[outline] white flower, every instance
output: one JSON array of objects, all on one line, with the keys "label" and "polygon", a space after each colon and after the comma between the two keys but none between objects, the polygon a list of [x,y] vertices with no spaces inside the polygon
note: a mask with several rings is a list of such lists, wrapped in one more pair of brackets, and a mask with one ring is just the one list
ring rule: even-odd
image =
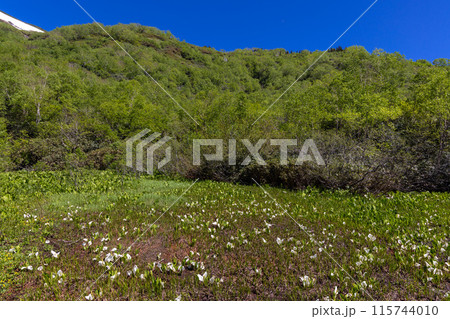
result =
[{"label": "white flower", "polygon": [[276,241],[278,245],[281,245],[284,240],[285,239],[281,239],[277,237]]},{"label": "white flower", "polygon": [[300,279],[302,282],[304,287],[309,287],[313,285],[314,285],[315,281],[315,279],[313,278],[308,277],[310,276],[305,275],[305,276],[300,278]]},{"label": "white flower", "polygon": [[31,266],[23,267],[21,267],[21,270],[28,270],[32,271],[33,270],[33,266],[29,265]]},{"label": "white flower", "polygon": [[59,271],[58,269],[57,275],[60,277],[62,277],[64,274],[61,269]]},{"label": "white flower", "polygon": [[109,252],[105,258],[105,261],[108,262],[112,262],[114,259],[113,254],[112,256]]},{"label": "white flower", "polygon": [[203,280],[206,279],[207,275],[207,272],[206,271],[203,275],[197,274],[197,276],[200,282],[201,282],[205,281]]},{"label": "white flower", "polygon": [[129,260],[131,260],[132,257],[127,253],[126,255],[126,259]]},{"label": "white flower", "polygon": [[176,272],[176,270],[171,262],[167,263],[167,268],[170,270],[174,272]]},{"label": "white flower", "polygon": [[36,269],[39,271],[43,271],[43,266],[40,266]]},{"label": "white flower", "polygon": [[60,254],[60,252],[56,252],[52,250],[51,251],[52,257],[54,258],[58,258]]},{"label": "white flower", "polygon": [[9,248],[9,253],[16,253],[16,252],[15,248],[11,248],[10,250]]},{"label": "white flower", "polygon": [[267,243],[267,242],[263,237],[262,239],[263,243]]},{"label": "white flower", "polygon": [[433,271],[433,274],[438,275],[443,275],[443,272],[439,269],[435,268]]},{"label": "white flower", "polygon": [[264,220],[266,227],[270,228],[271,226],[272,228],[273,224],[268,223]]},{"label": "white flower", "polygon": [[369,233],[368,237],[370,239],[368,240],[375,241],[376,239],[376,237]]},{"label": "white flower", "polygon": [[113,280],[116,278],[116,277],[120,275],[120,272],[119,272],[115,274],[110,277],[112,281]]},{"label": "white flower", "polygon": [[338,289],[337,286],[335,286],[334,291],[334,292],[335,297],[338,293]]},{"label": "white flower", "polygon": [[235,248],[234,247],[234,245],[232,243],[228,242],[227,243],[226,247],[229,249]]},{"label": "white flower", "polygon": [[317,258],[317,254],[310,256],[311,259],[313,259]]},{"label": "white flower", "polygon": [[133,269],[132,270],[135,275],[139,269],[138,269],[137,265],[134,265]]},{"label": "white flower", "polygon": [[93,299],[93,298],[92,294],[87,295],[89,296],[85,296],[85,299],[89,301],[92,301]]},{"label": "white flower", "polygon": [[181,301],[181,297],[182,299],[181,295],[178,295],[175,300],[176,301]]}]

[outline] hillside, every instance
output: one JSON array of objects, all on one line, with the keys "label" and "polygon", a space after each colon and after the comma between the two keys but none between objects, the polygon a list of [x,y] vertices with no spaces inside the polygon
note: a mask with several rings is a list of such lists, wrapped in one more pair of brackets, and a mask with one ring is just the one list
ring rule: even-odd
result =
[{"label": "hillside", "polygon": [[[166,167],[166,173],[186,176],[248,183],[253,175],[262,182],[293,188],[312,186],[328,188],[350,188],[380,192],[390,190],[449,190],[449,165],[450,63],[448,59],[440,59],[433,62],[407,60],[399,53],[390,54],[380,50],[370,53],[361,47],[331,50],[281,99],[252,127],[253,122],[322,52],[250,49],[222,52],[206,47],[197,47],[178,40],[171,33],[138,25],[118,25],[105,28],[198,122],[198,127],[97,25],[74,25],[43,33],[23,33],[5,24],[0,25],[0,170],[49,170],[85,167],[101,169],[123,169],[125,139],[145,128],[173,136],[177,161]],[[326,168],[311,165],[280,167],[274,161],[265,167],[250,166],[229,168],[224,162],[195,167],[191,165],[189,144],[192,138],[232,138],[264,138],[314,138],[326,162]],[[261,149],[267,158],[275,158],[270,149]]]}]

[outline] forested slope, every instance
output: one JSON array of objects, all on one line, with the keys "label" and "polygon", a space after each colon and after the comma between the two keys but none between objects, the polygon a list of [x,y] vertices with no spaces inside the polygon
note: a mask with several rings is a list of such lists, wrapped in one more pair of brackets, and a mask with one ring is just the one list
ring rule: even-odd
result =
[{"label": "forested slope", "polygon": [[[243,182],[251,182],[252,176],[262,182],[293,188],[312,186],[328,188],[349,188],[374,191],[401,190],[449,190],[449,171],[450,61],[442,58],[433,62],[408,60],[398,53],[390,54],[380,50],[370,53],[361,47],[331,50],[294,85],[255,125],[250,125],[322,52],[250,49],[222,52],[206,47],[199,47],[177,40],[171,33],[138,25],[118,25],[105,28],[193,117],[200,125],[195,124],[97,25],[78,25],[60,28],[44,34],[20,32],[5,24],[0,24],[0,170],[42,170],[90,168],[105,169],[122,169],[124,160],[124,140],[146,127],[173,137],[174,159],[165,172],[185,176]],[[260,151],[268,161],[267,167],[254,165],[229,167],[227,161],[194,167],[190,158],[192,138],[250,138],[253,142],[260,138],[283,138],[314,139],[327,164],[324,168],[312,164],[278,166],[278,154],[269,145]],[[292,149],[292,154],[298,154],[298,150]]]}]

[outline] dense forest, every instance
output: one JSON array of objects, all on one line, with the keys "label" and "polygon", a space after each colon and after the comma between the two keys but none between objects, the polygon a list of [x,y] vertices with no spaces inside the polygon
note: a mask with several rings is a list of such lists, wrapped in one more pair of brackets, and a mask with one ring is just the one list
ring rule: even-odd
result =
[{"label": "dense forest", "polygon": [[[83,168],[125,170],[125,140],[145,128],[171,136],[175,159],[163,169],[165,174],[244,183],[251,183],[253,177],[261,182],[295,189],[310,186],[322,188],[347,188],[360,191],[450,191],[450,169],[449,128],[450,106],[450,59],[410,61],[400,54],[376,50],[371,53],[358,46],[329,50],[256,124],[252,124],[270,104],[324,52],[248,49],[223,52],[207,47],[199,47],[180,41],[171,33],[135,24],[104,27],[196,121],[198,125],[96,25],[77,25],[60,28],[42,34],[21,32],[6,24],[0,24],[0,171],[25,170],[78,170]],[[325,161],[325,167],[307,163],[300,166],[293,165],[299,149],[292,148],[292,165],[279,166],[277,150],[267,144],[261,151],[269,165],[229,166],[227,162],[209,162],[196,167],[191,164],[193,138],[249,139],[254,142],[261,138],[281,138],[314,139]],[[243,158],[248,155],[242,149],[238,154]]]}]

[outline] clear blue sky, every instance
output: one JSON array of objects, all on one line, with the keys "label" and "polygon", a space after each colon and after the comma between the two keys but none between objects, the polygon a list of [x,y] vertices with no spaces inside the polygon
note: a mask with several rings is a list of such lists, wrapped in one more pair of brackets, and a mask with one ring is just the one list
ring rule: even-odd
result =
[{"label": "clear blue sky", "polygon": [[[107,25],[134,22],[170,31],[181,40],[201,46],[210,46],[217,49],[232,50],[239,48],[283,48],[294,51],[306,49],[313,51],[326,49],[374,0],[331,0],[311,1],[295,0],[271,1],[262,0],[194,1],[182,1],[94,0],[78,0],[80,4],[100,22]],[[399,52],[409,59],[426,59],[432,61],[437,58],[450,58],[450,0],[380,0],[335,46],[363,45],[369,52],[376,48],[381,48],[389,52]],[[0,10],[26,22],[39,26],[47,30],[66,25],[90,23],[91,21],[72,0],[1,0]]]}]

